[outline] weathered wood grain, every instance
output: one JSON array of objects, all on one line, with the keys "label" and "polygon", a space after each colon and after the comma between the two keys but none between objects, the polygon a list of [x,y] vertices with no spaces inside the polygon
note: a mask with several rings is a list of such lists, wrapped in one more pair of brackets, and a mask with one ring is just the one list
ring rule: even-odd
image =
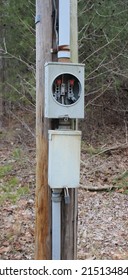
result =
[{"label": "weathered wood grain", "polygon": [[36,210],[35,233],[35,259],[40,259],[44,260],[51,259],[51,236],[50,238],[51,230],[51,192],[48,186],[48,177],[47,173],[48,169],[48,149],[47,132],[50,125],[49,120],[44,118],[44,81],[45,77],[44,72],[44,65],[46,61],[51,61],[51,52],[50,52],[52,44],[52,0],[36,0],[36,16],[40,15],[40,22],[36,23],[36,159],[37,163],[36,168]]}]

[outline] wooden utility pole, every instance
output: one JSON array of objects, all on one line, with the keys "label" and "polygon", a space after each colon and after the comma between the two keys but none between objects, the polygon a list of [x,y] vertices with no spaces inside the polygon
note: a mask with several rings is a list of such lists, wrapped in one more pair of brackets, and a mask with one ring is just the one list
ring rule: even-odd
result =
[{"label": "wooden utility pole", "polygon": [[[35,237],[35,259],[39,259],[46,260],[51,259],[51,246],[52,248],[51,239],[51,191],[48,185],[48,129],[51,129],[51,125],[50,120],[44,118],[44,88],[45,84],[44,75],[44,63],[50,61],[57,60],[57,55],[51,55],[50,51],[52,47],[56,46],[55,38],[55,34],[53,34],[52,9],[53,0],[36,0],[36,149],[37,157],[36,180],[36,214]],[[69,189],[70,200],[70,204],[65,204],[64,199],[62,199],[62,225],[61,248],[61,259],[67,260],[76,259],[77,255],[77,189]],[[63,60],[61,62],[65,62],[78,63],[78,51],[77,38],[78,34],[77,25],[77,0],[70,0],[71,12],[71,43],[70,47],[71,55],[71,59]],[[57,7],[59,1],[56,1]]]},{"label": "wooden utility pole", "polygon": [[39,259],[46,260],[51,259],[51,236],[50,238],[51,230],[51,192],[48,186],[48,146],[47,133],[50,126],[49,120],[44,118],[44,86],[45,82],[44,77],[44,65],[46,61],[52,61],[50,50],[52,45],[52,0],[36,0],[36,158],[37,162],[36,171],[36,213],[35,236],[35,259]]},{"label": "wooden utility pole", "polygon": [[[77,208],[78,210],[77,203],[77,189],[69,189],[70,200],[70,204],[65,204],[63,200],[62,207],[62,259],[65,260],[72,260],[77,258]],[[73,63],[77,63],[78,61],[78,30],[77,9],[77,0],[70,0],[71,13],[70,18],[71,22],[70,35],[70,51],[71,55],[70,62]],[[69,62],[69,60],[66,61]]]}]

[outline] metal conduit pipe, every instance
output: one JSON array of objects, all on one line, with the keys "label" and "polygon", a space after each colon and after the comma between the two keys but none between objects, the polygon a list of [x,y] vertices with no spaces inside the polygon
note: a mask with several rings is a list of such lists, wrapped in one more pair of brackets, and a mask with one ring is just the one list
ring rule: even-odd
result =
[{"label": "metal conduit pipe", "polygon": [[59,47],[58,58],[70,58],[70,0],[59,0]]},{"label": "metal conduit pipe", "polygon": [[53,189],[52,192],[52,260],[61,260],[61,195],[62,189]]}]

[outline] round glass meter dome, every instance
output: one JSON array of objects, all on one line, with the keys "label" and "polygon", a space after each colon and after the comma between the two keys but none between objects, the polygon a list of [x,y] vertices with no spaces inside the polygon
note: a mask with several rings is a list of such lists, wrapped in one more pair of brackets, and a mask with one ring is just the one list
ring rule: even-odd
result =
[{"label": "round glass meter dome", "polygon": [[63,105],[64,106],[70,106],[76,103],[80,97],[81,89],[79,80],[73,75],[72,74],[64,73],[55,78],[52,85],[52,94],[55,101]]}]

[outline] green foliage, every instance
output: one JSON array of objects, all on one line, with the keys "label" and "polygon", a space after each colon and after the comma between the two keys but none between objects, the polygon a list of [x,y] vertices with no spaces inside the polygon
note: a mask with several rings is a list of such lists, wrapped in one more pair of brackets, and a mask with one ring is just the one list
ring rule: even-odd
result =
[{"label": "green foliage", "polygon": [[[90,94],[92,94],[92,100],[95,94],[110,92],[111,91],[117,94],[113,97],[118,100],[118,93],[121,92],[121,88],[127,90],[128,86],[127,80],[128,72],[128,50],[127,46],[128,30],[128,1],[126,0],[121,1],[113,0],[88,0],[90,1],[78,0],[79,38],[79,61],[85,63],[86,73],[86,94],[90,99]],[[34,103],[35,105],[35,0],[28,1],[24,0],[20,1],[14,0],[2,0],[0,5],[1,21],[1,44],[3,51],[3,60],[4,58],[3,68],[4,98],[9,101],[7,102],[12,104],[30,106]],[[126,110],[126,106],[122,106],[123,110]]]},{"label": "green foliage", "polygon": [[13,154],[13,158],[19,160],[21,158],[22,152],[20,148],[16,148],[15,150],[14,148]]},{"label": "green foliage", "polygon": [[[20,1],[13,0],[10,0],[3,2],[3,7],[5,10],[2,21],[3,25],[3,32],[5,36],[6,47],[8,52],[13,55],[18,57],[20,56],[25,62],[32,63],[34,60],[34,44],[35,40],[34,36],[35,32],[34,27],[34,11],[35,7],[34,2],[36,2],[32,0],[31,2],[26,0]],[[24,71],[24,66],[23,69]]]},{"label": "green foliage", "polygon": [[7,181],[9,182],[4,183],[1,188],[1,191],[5,193],[10,193],[12,190],[13,192],[13,190],[17,185],[19,182],[18,178],[16,177],[12,177],[12,178]]},{"label": "green foliage", "polygon": [[102,148],[96,148],[91,145],[87,145],[83,140],[82,143],[82,150],[91,156],[99,154],[102,150],[100,149]]},{"label": "green foliage", "polygon": [[122,190],[124,193],[128,194],[128,171],[126,171],[124,172],[117,177],[113,180],[113,184],[117,186],[117,188]]},{"label": "green foliage", "polygon": [[[14,104],[24,104],[24,100],[31,100],[31,102],[34,102],[35,96],[35,92],[33,89],[35,82],[35,25],[34,21],[35,11],[35,0],[30,1],[22,0],[24,1],[10,0],[6,0],[1,2],[0,11],[2,15],[1,22],[2,35],[1,40],[1,44],[3,51],[4,67],[3,71],[4,75],[3,79],[4,87],[4,96],[5,100]],[[31,84],[31,88],[25,85],[27,84]]]},{"label": "green foliage", "polygon": [[23,186],[25,187],[20,187],[17,191],[17,193],[18,197],[29,194],[30,190],[29,191],[29,186],[27,185]]},{"label": "green foliage", "polygon": [[8,184],[4,185],[1,189],[1,186],[0,189],[2,194],[0,198],[0,204],[2,204],[7,200],[11,201],[12,203],[16,203],[20,198],[21,196],[29,194],[30,191],[28,186],[27,185],[23,187],[19,187],[18,189],[12,189],[12,187],[13,186],[9,185],[9,181]]},{"label": "green foliage", "polygon": [[20,169],[24,168],[25,164],[25,156],[22,149],[17,147],[17,148],[14,149],[11,155],[10,162],[13,164],[7,164],[0,166],[0,204],[2,204],[6,201],[8,200],[12,202],[12,203],[16,203],[20,198],[21,196],[28,195],[30,191],[28,183],[22,183],[20,176],[21,175],[16,176],[12,175],[16,173],[16,169],[17,163],[18,161],[18,165]]},{"label": "green foliage", "polygon": [[12,169],[12,165],[8,164],[9,165],[0,166],[0,178],[1,178],[8,174]]},{"label": "green foliage", "polygon": [[86,67],[86,83],[88,88],[88,92],[92,91],[92,83],[95,91],[101,92],[103,85],[109,86],[109,90],[114,90],[117,92],[127,79],[128,70],[127,66],[128,60],[128,50],[127,46],[128,30],[128,1],[124,0],[122,1],[110,0],[106,1],[102,0],[101,1],[95,0],[88,1],[80,0],[78,5],[79,11],[79,57],[80,61],[85,63]]},{"label": "green foliage", "polygon": [[[20,199],[21,196],[29,194],[30,190],[28,185],[22,186],[19,183],[19,179],[16,177],[11,177],[10,179],[9,177],[7,181],[7,177],[2,183],[1,181],[0,188],[0,194],[1,192],[0,200],[0,204],[4,203],[6,200],[10,200],[12,203],[16,203],[16,201]],[[6,165],[4,169],[3,168],[4,172],[2,172],[2,177],[6,176],[7,175],[7,171],[9,171],[9,170]],[[6,173],[5,171],[6,169]]]}]

